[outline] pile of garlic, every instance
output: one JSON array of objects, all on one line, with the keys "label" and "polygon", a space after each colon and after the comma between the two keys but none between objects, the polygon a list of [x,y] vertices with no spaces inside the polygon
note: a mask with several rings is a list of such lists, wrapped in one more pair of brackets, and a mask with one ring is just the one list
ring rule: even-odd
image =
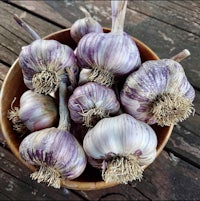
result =
[{"label": "pile of garlic", "polygon": [[[112,28],[110,33],[103,33],[102,27],[82,8],[86,14],[85,18],[76,21],[71,27],[71,36],[77,43],[77,47],[74,51],[68,46],[53,40],[44,40],[22,20],[15,16],[16,21],[32,35],[35,40],[21,50],[19,57],[19,63],[21,67],[25,84],[28,89],[21,97],[19,108],[13,107],[8,111],[8,117],[12,122],[14,130],[24,135],[19,148],[20,155],[26,162],[38,168],[30,177],[40,182],[45,182],[50,186],[60,188],[62,179],[75,179],[83,173],[87,164],[99,169],[105,182],[127,183],[134,180],[141,180],[143,175],[144,167],[152,163],[156,159],[157,135],[150,125],[155,124],[162,126],[169,126],[184,120],[194,111],[192,103],[195,95],[194,90],[188,81],[182,66],[174,58],[142,62],[137,45],[129,35],[123,31],[127,1],[113,1],[111,2],[112,14]],[[81,126],[82,133],[77,128]]]}]

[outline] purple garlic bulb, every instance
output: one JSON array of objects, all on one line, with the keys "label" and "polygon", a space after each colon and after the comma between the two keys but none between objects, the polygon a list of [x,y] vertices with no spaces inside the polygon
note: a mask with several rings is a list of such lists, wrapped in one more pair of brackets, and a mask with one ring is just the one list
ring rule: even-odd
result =
[{"label": "purple garlic bulb", "polygon": [[115,114],[119,111],[120,107],[120,105],[114,92],[112,89],[101,85],[97,83],[90,82],[76,88],[73,93],[70,97],[68,103],[68,107],[70,112],[70,116],[73,121],[77,123],[82,123],[86,126],[88,127],[92,127],[96,122],[102,118],[110,116]]},{"label": "purple garlic bulb", "polygon": [[33,41],[30,45],[23,47],[20,53],[19,58],[19,63],[22,69],[23,76],[25,85],[30,89],[38,93],[46,94],[46,95],[56,91],[58,87],[60,82],[63,81],[68,83],[68,85],[76,83],[75,77],[78,72],[78,69],[76,63],[76,59],[73,50],[69,47],[54,40],[47,40],[40,39]]},{"label": "purple garlic bulb", "polygon": [[96,82],[106,86],[110,86],[113,84],[115,76],[124,76],[137,69],[141,63],[140,53],[136,44],[131,38],[128,34],[123,31],[124,21],[127,1],[112,1],[112,12],[113,18],[112,25],[112,29],[110,33],[90,33],[85,35],[79,42],[77,48],[76,54],[79,66],[83,68],[89,68],[93,70],[89,76],[90,81]]},{"label": "purple garlic bulb", "polygon": [[71,180],[81,175],[85,168],[87,160],[83,149],[74,136],[72,136],[69,132],[52,127],[52,128],[43,129],[42,131],[36,131],[24,138],[19,147],[19,152],[22,158],[28,163],[32,165],[39,166],[40,168],[39,170],[31,174],[31,178],[40,182],[47,182],[48,186],[52,186],[55,188],[60,188],[61,183],[61,179],[67,179]]},{"label": "purple garlic bulb", "polygon": [[58,107],[55,101],[55,99],[49,96],[41,94],[39,94],[33,91],[29,90],[22,94],[21,99],[20,97],[20,102],[19,117],[21,120],[30,131],[36,131],[54,126],[55,126],[56,122],[58,122]]},{"label": "purple garlic bulb", "polygon": [[83,36],[89,33],[94,32],[101,33],[103,32],[103,28],[102,27],[97,21],[92,18],[90,14],[85,8],[81,7],[80,6],[80,10],[85,14],[85,18],[79,19],[73,23],[70,30],[70,34],[73,39],[78,43]]},{"label": "purple garlic bulb", "polygon": [[188,118],[190,114],[194,112],[193,104],[192,103],[195,96],[195,92],[193,88],[187,79],[183,67],[177,62],[171,59],[163,59],[161,60],[147,61],[142,64],[138,71],[134,72],[128,76],[126,80],[122,90],[120,99],[125,111],[137,119],[145,122],[149,124],[153,124],[157,123],[161,126],[169,126],[175,124]]}]

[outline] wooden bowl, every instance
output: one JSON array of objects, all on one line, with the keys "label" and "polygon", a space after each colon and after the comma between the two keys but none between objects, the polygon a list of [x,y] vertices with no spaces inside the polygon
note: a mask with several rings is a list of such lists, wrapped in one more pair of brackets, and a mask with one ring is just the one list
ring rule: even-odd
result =
[{"label": "wooden bowl", "polygon": [[[24,84],[21,69],[17,60],[13,64],[8,73],[4,81],[1,92],[1,125],[3,134],[11,150],[18,159],[24,164],[32,171],[35,169],[34,167],[29,165],[20,157],[18,147],[19,149],[20,141],[16,133],[13,131],[11,122],[7,119],[7,112],[10,108],[14,97],[16,97],[15,105],[19,105],[19,100],[23,92],[28,89]],[[106,183],[101,179],[101,175],[99,170],[93,168],[89,165],[87,165],[86,169],[81,176],[73,180],[62,180],[62,186],[70,189],[81,190],[96,190],[111,187],[117,185],[116,183]],[[172,132],[173,126],[167,127],[160,127],[156,125],[152,126],[156,133],[158,138],[157,157],[163,149],[167,142]],[[65,29],[60,31],[56,32],[45,37],[45,39],[54,39],[64,44],[68,45],[74,49],[76,48],[76,44],[73,40],[70,35],[70,29]],[[133,37],[139,49],[141,55],[142,61],[151,60],[155,60],[159,59],[157,55],[148,47],[143,43],[137,39]],[[104,27],[104,32],[108,32],[111,30]]]}]

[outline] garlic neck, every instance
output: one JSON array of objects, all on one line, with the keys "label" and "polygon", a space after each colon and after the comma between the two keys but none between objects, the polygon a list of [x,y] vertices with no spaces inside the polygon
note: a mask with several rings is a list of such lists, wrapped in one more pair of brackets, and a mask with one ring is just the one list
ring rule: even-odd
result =
[{"label": "garlic neck", "polygon": [[179,95],[177,92],[177,94],[163,93],[165,94],[158,95],[156,99],[153,103],[152,109],[151,113],[152,111],[153,116],[158,124],[161,126],[169,126],[177,123],[186,119],[190,114],[194,112],[194,109],[192,104],[190,100],[189,99]]},{"label": "garlic neck", "polygon": [[92,71],[89,77],[89,79],[90,81],[98,83],[107,87],[109,87],[113,85],[114,81],[114,75],[110,72],[107,70],[103,68],[97,67],[95,67]]},{"label": "garlic neck", "polygon": [[46,95],[56,91],[59,83],[58,77],[55,71],[44,70],[39,73],[37,73],[33,76],[32,81],[33,87],[35,91],[36,92],[41,94],[45,94]]},{"label": "garlic neck", "polygon": [[128,181],[139,180],[139,182],[142,178],[143,174],[143,168],[139,165],[138,160],[138,158],[132,154],[125,156],[117,156],[108,161],[107,160],[107,164],[105,170],[102,171],[102,176],[103,180],[107,183],[110,182],[123,183],[127,183]]},{"label": "garlic neck", "polygon": [[111,32],[114,33],[118,33],[122,34],[124,29],[124,24],[126,11],[127,5],[127,0],[119,1],[113,0],[111,1],[112,15],[112,27]]},{"label": "garlic neck", "polygon": [[65,130],[69,131],[71,126],[70,122],[70,118],[69,113],[67,106],[67,87],[66,83],[62,82],[61,81],[59,88],[59,111],[60,117],[59,122],[58,129]]}]

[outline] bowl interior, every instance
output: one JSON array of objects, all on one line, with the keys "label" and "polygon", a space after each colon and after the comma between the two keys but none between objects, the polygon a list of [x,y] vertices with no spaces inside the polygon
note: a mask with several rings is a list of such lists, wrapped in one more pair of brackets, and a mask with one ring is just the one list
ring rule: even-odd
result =
[{"label": "bowl interior", "polygon": [[[18,149],[20,144],[19,138],[12,128],[11,122],[7,119],[7,112],[10,108],[13,100],[16,96],[16,100],[14,106],[19,104],[19,100],[23,92],[27,89],[23,82],[23,78],[20,66],[19,67],[18,58],[13,64],[8,73],[4,81],[1,92],[1,125],[3,134],[11,150],[19,160],[23,163],[30,169],[33,171],[35,168],[29,165],[20,157]],[[91,167],[90,165],[87,165],[86,169],[82,175],[74,180],[71,181],[67,180],[62,180],[62,186],[67,188],[79,190],[94,190],[111,187],[117,185],[116,183],[106,183],[102,181],[100,171]],[[157,157],[163,149],[167,142],[172,132],[173,126],[167,127],[160,127],[156,125],[152,126],[156,133],[158,138]],[[56,32],[45,37],[45,39],[53,39],[70,46],[71,48],[75,49],[77,44],[73,40],[70,35],[70,29],[66,29]],[[139,49],[141,55],[142,61],[151,60],[155,60],[159,59],[157,55],[148,47],[143,43],[137,39],[133,37]],[[108,32],[111,30],[104,27],[104,32]]]}]

